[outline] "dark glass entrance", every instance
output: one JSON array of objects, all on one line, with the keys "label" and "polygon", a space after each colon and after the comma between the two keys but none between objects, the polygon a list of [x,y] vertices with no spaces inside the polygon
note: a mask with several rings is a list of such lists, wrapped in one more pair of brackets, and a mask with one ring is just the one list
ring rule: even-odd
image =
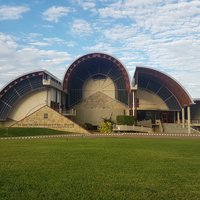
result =
[{"label": "dark glass entrance", "polygon": [[161,120],[162,123],[175,123],[176,119],[175,111],[152,111],[144,110],[141,110],[137,111],[137,121],[149,120],[153,121],[152,122],[153,125],[156,121],[157,120]]}]

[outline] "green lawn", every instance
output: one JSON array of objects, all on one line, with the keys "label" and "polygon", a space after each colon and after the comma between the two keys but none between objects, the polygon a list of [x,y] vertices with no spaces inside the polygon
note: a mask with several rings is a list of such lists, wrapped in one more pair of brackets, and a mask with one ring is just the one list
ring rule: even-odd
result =
[{"label": "green lawn", "polygon": [[200,140],[172,139],[122,138],[83,138],[79,139],[55,139],[21,140],[0,140],[0,200],[9,199],[29,200],[48,199],[63,200],[67,199],[72,200],[99,200],[103,199],[110,200],[126,200],[130,199],[147,200],[172,200],[176,199],[185,200],[183,199],[192,200],[200,199]]},{"label": "green lawn", "polygon": [[0,127],[0,137],[12,137],[27,136],[31,136],[48,135],[64,134],[68,133],[66,132],[55,130],[43,128],[10,128]]}]

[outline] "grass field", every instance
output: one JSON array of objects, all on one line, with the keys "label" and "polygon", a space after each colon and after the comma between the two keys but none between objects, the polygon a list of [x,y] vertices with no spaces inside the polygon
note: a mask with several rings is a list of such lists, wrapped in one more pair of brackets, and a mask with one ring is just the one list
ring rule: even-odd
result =
[{"label": "grass field", "polygon": [[123,138],[82,138],[78,139],[49,139],[27,140],[0,140],[0,199],[17,200],[45,199],[94,200],[113,200],[122,200],[136,199],[141,200],[145,199],[150,200],[168,200],[175,199],[186,200],[200,199],[200,140],[172,139]]},{"label": "grass field", "polygon": [[0,137],[12,137],[27,136],[31,136],[48,135],[64,134],[68,133],[66,132],[55,130],[43,128],[12,128],[0,127]]}]

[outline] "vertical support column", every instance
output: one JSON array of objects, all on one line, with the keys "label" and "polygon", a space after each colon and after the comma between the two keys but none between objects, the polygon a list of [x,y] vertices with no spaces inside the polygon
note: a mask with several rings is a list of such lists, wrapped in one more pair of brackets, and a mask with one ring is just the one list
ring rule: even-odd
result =
[{"label": "vertical support column", "polygon": [[190,106],[188,106],[187,109],[187,114],[188,128],[188,134],[192,133],[191,132],[191,117]]},{"label": "vertical support column", "polygon": [[177,111],[177,123],[180,124],[180,113],[181,112]]},{"label": "vertical support column", "polygon": [[51,107],[51,99],[50,101],[51,96],[51,92],[49,87],[48,86],[46,92],[47,90],[46,100],[46,105],[50,107]]},{"label": "vertical support column", "polygon": [[133,94],[134,96],[133,97],[134,101],[133,105],[134,109],[134,116],[137,122],[137,90],[134,90]]},{"label": "vertical support column", "polygon": [[133,95],[134,102],[133,107],[134,105],[134,115],[136,122],[136,126],[137,124],[137,106],[138,108],[137,96],[138,82],[138,72],[136,72],[135,79],[135,83],[133,93],[134,97]]},{"label": "vertical support column", "polygon": [[131,89],[131,92],[129,94],[129,115],[132,116],[133,116],[133,104],[134,106],[133,99],[134,101],[133,92]]},{"label": "vertical support column", "polygon": [[182,127],[185,128],[185,115],[184,108],[182,108]]},{"label": "vertical support column", "polygon": [[64,110],[66,110],[66,99],[65,95],[66,95],[63,91],[59,91],[59,95],[60,101],[59,99],[60,103],[60,106],[59,107],[60,113],[64,113]]},{"label": "vertical support column", "polygon": [[174,117],[173,123],[176,123],[176,112],[174,110],[173,116],[174,114],[173,119]]}]

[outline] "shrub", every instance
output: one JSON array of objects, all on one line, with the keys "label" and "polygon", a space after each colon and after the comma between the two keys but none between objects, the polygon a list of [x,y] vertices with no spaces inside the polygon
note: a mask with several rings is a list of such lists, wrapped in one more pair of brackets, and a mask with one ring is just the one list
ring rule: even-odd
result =
[{"label": "shrub", "polygon": [[135,124],[135,120],[134,116],[119,115],[118,117],[117,115],[116,122],[117,120],[117,125],[130,125],[131,126]]},{"label": "shrub", "polygon": [[101,122],[99,125],[98,130],[102,133],[111,133],[112,131],[112,123],[110,122]]},{"label": "shrub", "polygon": [[105,123],[108,122],[112,123],[113,125],[114,123],[114,121],[112,119],[112,112],[109,118],[102,118]]},{"label": "shrub", "polygon": [[93,130],[94,129],[93,125],[89,123],[86,123],[82,126],[86,129],[89,130]]}]

